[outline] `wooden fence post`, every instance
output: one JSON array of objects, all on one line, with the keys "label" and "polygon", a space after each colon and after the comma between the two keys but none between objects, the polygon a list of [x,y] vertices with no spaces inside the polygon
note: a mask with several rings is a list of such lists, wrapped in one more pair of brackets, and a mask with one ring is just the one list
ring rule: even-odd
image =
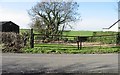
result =
[{"label": "wooden fence post", "polygon": [[77,44],[79,50],[79,36],[77,36]]},{"label": "wooden fence post", "polygon": [[78,35],[77,40],[78,49],[82,49],[82,40]]},{"label": "wooden fence post", "polygon": [[34,48],[34,36],[33,29],[31,29],[31,34],[30,43],[30,47],[33,48]]},{"label": "wooden fence post", "polygon": [[80,39],[80,49],[82,49],[82,39]]},{"label": "wooden fence post", "polygon": [[77,41],[77,44],[79,50],[79,41]]},{"label": "wooden fence post", "polygon": [[119,47],[120,43],[120,32],[118,32],[117,37],[116,43]]},{"label": "wooden fence post", "polygon": [[100,36],[100,48],[101,50],[102,42],[102,36]]}]

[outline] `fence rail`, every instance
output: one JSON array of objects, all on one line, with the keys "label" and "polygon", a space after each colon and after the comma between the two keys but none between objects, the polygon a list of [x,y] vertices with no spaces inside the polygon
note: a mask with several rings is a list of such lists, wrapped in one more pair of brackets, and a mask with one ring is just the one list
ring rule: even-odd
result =
[{"label": "fence rail", "polygon": [[[100,46],[100,47],[104,45],[102,44],[107,45],[113,46],[119,44],[120,44],[120,36],[119,38],[120,34],[115,34],[107,35],[109,34],[105,35],[100,35],[86,36],[73,36],[59,35],[51,35],[39,34],[35,34],[33,33],[33,29],[31,29],[31,37],[30,44],[31,48],[34,48],[34,42],[35,44],[38,40],[39,44],[40,42],[43,43],[56,43],[60,44],[61,42],[65,44],[67,43],[71,44],[69,43],[74,44],[76,44],[74,45],[78,48],[76,49],[82,49],[83,46]],[[57,39],[52,39],[51,41],[47,42],[42,42],[41,39],[42,41],[44,36],[47,36],[52,37],[53,36],[59,38]],[[39,35],[39,40],[38,38]]]}]

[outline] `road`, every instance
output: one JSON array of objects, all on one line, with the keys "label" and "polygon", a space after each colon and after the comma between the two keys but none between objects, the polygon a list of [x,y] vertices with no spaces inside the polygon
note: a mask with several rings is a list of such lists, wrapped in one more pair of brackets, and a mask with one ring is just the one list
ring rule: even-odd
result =
[{"label": "road", "polygon": [[32,73],[30,72],[39,73],[43,72],[46,73],[82,73],[80,72],[85,73],[118,73],[118,54],[16,54],[8,53],[6,54],[2,54],[2,72],[5,73]]}]

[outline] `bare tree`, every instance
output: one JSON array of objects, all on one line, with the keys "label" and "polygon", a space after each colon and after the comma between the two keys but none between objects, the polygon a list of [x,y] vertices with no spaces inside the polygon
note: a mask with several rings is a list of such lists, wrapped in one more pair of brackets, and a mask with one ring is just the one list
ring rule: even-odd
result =
[{"label": "bare tree", "polygon": [[[78,9],[76,9],[80,6],[76,3],[78,2],[40,2],[38,3],[29,10],[29,13],[33,20],[33,27],[37,28],[37,30],[38,28],[40,32],[47,35],[55,35],[62,34],[62,32],[64,29],[65,25],[66,25],[70,22],[78,20],[80,18],[77,16],[80,16],[77,12]],[[60,27],[62,27],[61,31],[60,28]]]}]

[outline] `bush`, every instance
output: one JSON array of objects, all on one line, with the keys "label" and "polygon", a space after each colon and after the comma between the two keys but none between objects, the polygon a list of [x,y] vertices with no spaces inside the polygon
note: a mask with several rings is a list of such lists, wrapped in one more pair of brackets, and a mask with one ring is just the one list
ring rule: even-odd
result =
[{"label": "bush", "polygon": [[21,35],[11,32],[2,32],[0,33],[2,36],[2,45],[3,43],[2,52],[6,53],[4,52],[10,52],[14,53],[18,52],[16,53],[22,52],[21,49],[23,46],[23,41]]},{"label": "bush", "polygon": [[[116,44],[117,38],[116,36],[118,36],[116,35],[117,33],[114,32],[114,33],[113,32],[101,32],[101,33],[100,32],[94,33],[93,37],[90,37],[87,39],[87,42],[101,42],[102,44]],[[106,36],[102,36],[102,35],[106,35]],[[107,36],[107,35],[111,35],[111,36]],[[100,35],[101,35],[101,38]]]}]

